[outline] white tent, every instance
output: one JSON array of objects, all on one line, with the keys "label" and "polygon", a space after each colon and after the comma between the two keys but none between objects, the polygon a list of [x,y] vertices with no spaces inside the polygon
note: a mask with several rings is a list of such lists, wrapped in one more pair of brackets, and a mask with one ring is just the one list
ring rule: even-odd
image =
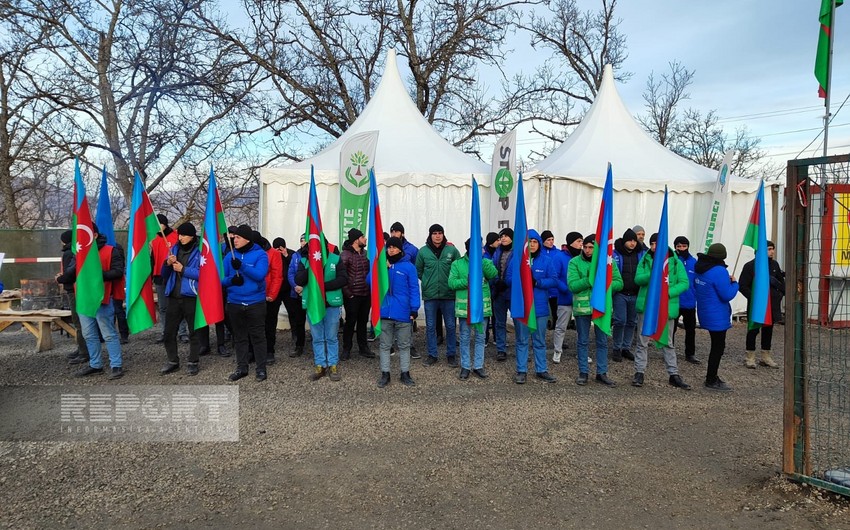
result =
[{"label": "white tent", "polygon": [[428,228],[433,223],[442,224],[450,241],[460,246],[468,238],[471,195],[471,181],[474,174],[483,192],[489,187],[490,169],[488,165],[462,152],[450,144],[426,121],[409,96],[399,73],[394,50],[390,50],[382,79],[375,93],[361,114],[346,132],[323,151],[307,160],[282,167],[260,170],[260,231],[268,237],[282,236],[293,243],[304,230],[310,178],[310,166],[314,165],[317,190],[325,233],[331,241],[338,242],[339,182],[340,152],[343,144],[354,134],[374,130],[379,131],[375,162],[375,171],[385,232],[395,220],[404,224],[407,238],[414,244],[424,244]]}]

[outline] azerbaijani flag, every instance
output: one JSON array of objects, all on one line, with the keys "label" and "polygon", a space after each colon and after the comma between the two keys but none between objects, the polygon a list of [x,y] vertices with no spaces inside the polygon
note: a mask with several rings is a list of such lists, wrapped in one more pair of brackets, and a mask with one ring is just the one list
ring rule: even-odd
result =
[{"label": "azerbaijani flag", "polygon": [[389,288],[388,271],[386,257],[386,253],[377,187],[373,168],[369,170],[370,188],[367,248],[367,255],[370,263],[371,275],[371,321],[376,338],[381,332],[381,326],[380,309],[385,296]]},{"label": "azerbaijani flag", "polygon": [[72,247],[75,253],[76,267],[76,309],[79,314],[94,318],[103,301],[105,292],[103,278],[103,273],[98,250],[92,226],[92,220],[85,189],[80,170],[79,159],[75,159],[74,207],[72,221],[74,228],[72,235]]},{"label": "azerbaijani flag", "polygon": [[136,172],[132,191],[128,241],[128,256],[126,272],[126,287],[127,291],[126,306],[128,327],[131,333],[137,333],[152,327],[157,322],[152,283],[152,275],[153,271],[151,251],[151,244],[160,230],[160,226],[147,193],[138,172]]},{"label": "azerbaijani flag", "polygon": [[743,245],[753,248],[755,252],[754,274],[751,294],[748,304],[748,329],[753,329],[765,325],[769,326],[773,324],[770,296],[770,275],[767,251],[767,243],[765,213],[764,187],[762,179],[750,217],[747,229],[744,238]]},{"label": "azerbaijani flag", "polygon": [[641,334],[650,337],[655,341],[657,346],[670,346],[668,331],[669,309],[669,263],[670,259],[668,245],[669,240],[668,227],[668,194],[666,186],[656,248],[653,258],[652,268],[646,301],[643,324]]},{"label": "azerbaijani flag", "polygon": [[224,320],[224,307],[222,294],[221,281],[223,273],[223,266],[220,245],[220,231],[219,216],[223,219],[213,167],[211,167],[209,176],[208,189],[204,221],[200,235],[200,260],[194,328],[199,329]]},{"label": "azerbaijani flag", "polygon": [[475,326],[477,331],[483,331],[482,324],[484,320],[483,273],[483,254],[481,250],[481,232],[479,191],[476,179],[472,178],[472,201],[470,231],[470,247],[468,252],[469,260],[468,287],[468,307],[467,322],[471,325]]},{"label": "azerbaijani flag", "polygon": [[327,258],[327,248],[323,231],[314,178],[314,169],[311,164],[311,179],[305,232],[307,236],[307,262],[308,282],[306,286],[306,292],[303,296],[306,304],[306,311],[311,325],[317,325],[324,317],[326,312],[325,299],[324,265]]},{"label": "azerbaijani flag", "polygon": [[[814,72],[819,85],[819,97],[824,98],[827,96],[830,64],[830,35],[832,31],[833,13],[833,0],[822,0],[819,15],[820,28]],[[842,5],[844,0],[835,0],[835,6],[836,8]]]},{"label": "azerbaijani flag", "polygon": [[[522,174],[520,171],[517,178],[517,195],[515,215],[514,232],[515,237],[511,262],[512,272],[511,299],[511,316],[527,326],[531,332],[537,330],[537,322],[534,304],[533,281],[531,270],[531,258],[528,243],[528,232],[522,180]],[[521,245],[517,245],[518,241],[522,241]]]},{"label": "azerbaijani flag", "polygon": [[98,228],[98,233],[105,236],[107,245],[115,246],[116,244],[111,207],[108,190],[107,175],[106,167],[104,166],[102,171],[102,175],[97,210],[95,216],[95,222]]},{"label": "azerbaijani flag", "polygon": [[[611,335],[611,322],[613,311],[613,295],[611,287],[613,275],[613,201],[612,168],[609,162],[596,231],[596,244],[591,263],[591,279],[592,290],[591,294],[592,320],[595,325],[607,335]],[[599,259],[604,251],[605,259]]]}]

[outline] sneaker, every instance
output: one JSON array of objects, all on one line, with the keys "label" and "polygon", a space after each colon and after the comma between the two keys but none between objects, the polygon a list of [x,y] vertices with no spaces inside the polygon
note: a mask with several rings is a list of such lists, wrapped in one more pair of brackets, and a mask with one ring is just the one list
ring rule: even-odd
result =
[{"label": "sneaker", "polygon": [[382,372],[381,377],[378,382],[377,384],[378,388],[383,388],[387,386],[390,382],[391,378],[390,377],[390,373],[388,372]]},{"label": "sneaker", "polygon": [[225,345],[221,345],[217,347],[217,349],[218,355],[222,357],[228,357],[232,354],[228,351]]},{"label": "sneaker", "polygon": [[560,364],[562,352],[558,351],[555,351],[553,355],[552,361],[556,364]]},{"label": "sneaker", "polygon": [[228,380],[233,382],[237,381],[242,378],[246,377],[249,373],[246,371],[242,372],[242,371],[236,370],[228,376]]},{"label": "sneaker", "polygon": [[470,374],[470,370],[465,368],[462,368],[459,373],[458,378],[461,380],[466,380],[468,379]]},{"label": "sneaker", "polygon": [[70,360],[76,357],[80,356],[80,351],[81,350],[77,349],[73,351],[66,354],[66,360]]},{"label": "sneaker", "polygon": [[483,367],[481,368],[472,370],[472,373],[481,379],[485,379],[489,376],[488,375]]},{"label": "sneaker", "polygon": [[269,365],[275,364],[276,360],[275,355],[273,354],[267,354],[266,360],[266,364]]},{"label": "sneaker", "polygon": [[104,372],[103,368],[94,368],[90,366],[86,366],[74,373],[74,377],[85,377],[90,375],[99,374],[103,374]]},{"label": "sneaker", "polygon": [[406,386],[412,387],[410,386],[415,386],[415,382],[414,381],[411,377],[409,372],[402,372],[400,376],[400,382]]},{"label": "sneaker", "polygon": [[686,356],[686,362],[693,364],[701,364],[701,361],[697,358],[695,356],[691,355],[692,356]]},{"label": "sneaker", "polygon": [[459,366],[456,356],[447,356],[447,363],[449,367],[451,367],[455,368]]},{"label": "sneaker", "polygon": [[598,382],[603,384],[609,387],[613,387],[617,384],[606,375],[608,374],[596,374],[595,380]]},{"label": "sneaker", "polygon": [[580,386],[584,386],[587,385],[588,381],[588,374],[586,373],[580,373],[578,377],[576,379],[576,384]]},{"label": "sneaker", "polygon": [[257,370],[256,373],[256,381],[259,382],[265,381],[267,378],[267,374],[266,370]]},{"label": "sneaker", "polygon": [[546,383],[553,383],[557,382],[557,379],[546,371],[544,372],[539,372],[535,374],[535,377],[540,380]]},{"label": "sneaker", "polygon": [[367,348],[359,350],[359,353],[362,357],[371,359],[376,357],[374,353],[372,352],[370,348],[367,347]]},{"label": "sneaker", "polygon": [[527,379],[527,373],[517,372],[513,378],[513,381],[517,384],[525,384]]},{"label": "sneaker", "polygon": [[166,375],[173,372],[177,371],[179,368],[179,363],[171,363],[169,362],[164,365],[160,370],[160,374],[162,375]]},{"label": "sneaker", "polygon": [[110,373],[108,377],[109,380],[119,379],[119,378],[123,377],[124,373],[122,367],[112,367]]},{"label": "sneaker", "polygon": [[316,381],[325,376],[326,375],[326,371],[324,367],[322,366],[316,365],[314,371],[314,372],[310,377],[312,381]]},{"label": "sneaker", "polygon": [[78,355],[67,360],[70,365],[84,364],[89,362],[89,357],[80,355]]},{"label": "sneaker", "polygon": [[347,349],[344,349],[341,353],[339,357],[340,361],[345,361],[350,360],[351,356],[351,351]]},{"label": "sneaker", "polygon": [[719,378],[718,378],[712,383],[706,382],[704,386],[708,389],[716,391],[728,392],[733,391],[731,387]]},{"label": "sneaker", "polygon": [[188,363],[187,365],[187,369],[186,371],[188,376],[194,376],[198,374],[199,372],[199,363]]},{"label": "sneaker", "polygon": [[622,355],[623,359],[628,359],[626,360],[634,361],[635,359],[634,355],[631,353],[629,349],[623,349],[622,351]]},{"label": "sneaker", "polygon": [[497,353],[496,360],[499,362],[505,362],[507,359],[507,355],[505,351],[498,351]]},{"label": "sneaker", "polygon": [[690,390],[691,386],[684,382],[680,375],[674,374],[669,377],[669,384],[677,388],[680,388],[684,390]]},{"label": "sneaker", "polygon": [[421,359],[421,355],[417,352],[413,345],[411,345],[410,350],[410,355],[411,359]]},{"label": "sneaker", "polygon": [[622,350],[618,349],[613,349],[612,352],[612,356],[611,360],[614,362],[618,362],[618,363],[623,361],[623,357]]},{"label": "sneaker", "polygon": [[332,381],[336,382],[341,380],[341,377],[337,367],[337,365],[331,365],[329,368],[329,379]]},{"label": "sneaker", "polygon": [[631,384],[635,387],[642,387],[644,383],[644,373],[638,372],[636,372],[634,376],[633,380]]},{"label": "sneaker", "polygon": [[374,331],[375,330],[370,329],[367,333],[367,342],[372,342],[376,341],[376,337]]},{"label": "sneaker", "polygon": [[437,357],[433,357],[429,355],[428,355],[423,362],[423,365],[427,366],[431,366],[438,363],[439,362]]},{"label": "sneaker", "polygon": [[178,338],[180,342],[185,344],[189,343],[190,340],[188,335],[182,335]]}]

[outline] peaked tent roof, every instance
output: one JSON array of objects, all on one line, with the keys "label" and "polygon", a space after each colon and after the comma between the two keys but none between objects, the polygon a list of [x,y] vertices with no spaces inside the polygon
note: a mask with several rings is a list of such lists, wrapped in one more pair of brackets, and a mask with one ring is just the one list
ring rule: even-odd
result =
[{"label": "peaked tent roof", "polygon": [[[666,184],[672,192],[712,192],[718,171],[701,166],[674,153],[657,142],[639,125],[622,102],[615,84],[611,65],[606,64],[601,85],[595,100],[579,125],[563,143],[545,159],[534,166],[530,173],[579,181],[600,188],[604,187],[608,161],[612,164],[615,190],[663,191]],[[750,181],[745,182],[735,178],[731,183],[734,191],[751,191],[756,186]]]},{"label": "peaked tent roof", "polygon": [[388,51],[384,73],[376,91],[358,118],[340,137],[318,154],[306,160],[277,168],[268,168],[261,173],[262,181],[289,180],[296,175],[308,177],[311,164],[316,169],[316,181],[337,182],[342,145],[354,134],[374,130],[380,131],[375,158],[375,171],[380,185],[391,185],[470,186],[472,174],[476,176],[480,185],[489,185],[490,175],[490,166],[464,153],[446,141],[421,114],[409,96],[399,73],[395,50]]}]

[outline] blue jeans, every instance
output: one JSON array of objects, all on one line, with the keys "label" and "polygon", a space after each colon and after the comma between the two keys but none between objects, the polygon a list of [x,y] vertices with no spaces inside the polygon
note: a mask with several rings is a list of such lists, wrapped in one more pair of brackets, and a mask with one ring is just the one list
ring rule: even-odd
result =
[{"label": "blue jeans", "polygon": [[633,340],[637,322],[636,295],[626,295],[619,293],[613,293],[613,300],[612,330],[613,348],[616,350],[626,350],[630,348]]},{"label": "blue jeans", "polygon": [[95,318],[79,314],[82,331],[89,353],[90,359],[89,363],[92,368],[103,368],[102,355],[102,348],[100,342],[100,335],[102,335],[107,348],[111,368],[122,367],[122,356],[118,334],[115,325],[114,305],[110,299],[110,303],[100,305]]},{"label": "blue jeans", "polygon": [[[575,315],[577,335],[577,352],[579,372],[586,374],[589,372],[588,365],[588,358],[589,348],[588,348],[590,328],[592,323],[591,315]],[[594,325],[594,329],[596,346],[596,374],[607,374],[608,363],[607,345],[607,336]]]},{"label": "blue jeans", "polygon": [[495,344],[498,352],[505,352],[507,348],[506,341],[506,329],[507,315],[510,304],[510,300],[507,296],[501,295],[494,296],[492,301],[493,307],[494,333]]},{"label": "blue jeans", "polygon": [[455,300],[434,300],[425,300],[426,334],[428,355],[435,358],[438,358],[436,331],[436,317],[438,309],[442,312],[446,332],[445,341],[447,350],[446,354],[449,358],[456,354],[457,346],[455,308]]},{"label": "blue jeans", "polygon": [[340,313],[340,307],[327,307],[325,317],[315,325],[311,324],[311,331],[314,354],[314,364],[317,366],[327,367],[337,365],[339,360],[339,342],[338,333]]},{"label": "blue jeans", "polygon": [[[546,336],[548,316],[537,317],[537,329],[531,335],[532,344],[534,352],[534,367],[536,373],[542,373],[547,371],[546,346]],[[518,373],[527,373],[529,337],[529,328],[518,320],[514,319],[516,339],[515,348],[517,368]]]},{"label": "blue jeans", "polygon": [[462,368],[468,370],[472,368],[479,369],[484,368],[484,357],[485,337],[486,331],[489,321],[489,317],[485,317],[482,323],[482,331],[475,331],[473,361],[470,365],[470,338],[472,326],[467,323],[466,318],[459,318],[460,334],[460,364]]}]

